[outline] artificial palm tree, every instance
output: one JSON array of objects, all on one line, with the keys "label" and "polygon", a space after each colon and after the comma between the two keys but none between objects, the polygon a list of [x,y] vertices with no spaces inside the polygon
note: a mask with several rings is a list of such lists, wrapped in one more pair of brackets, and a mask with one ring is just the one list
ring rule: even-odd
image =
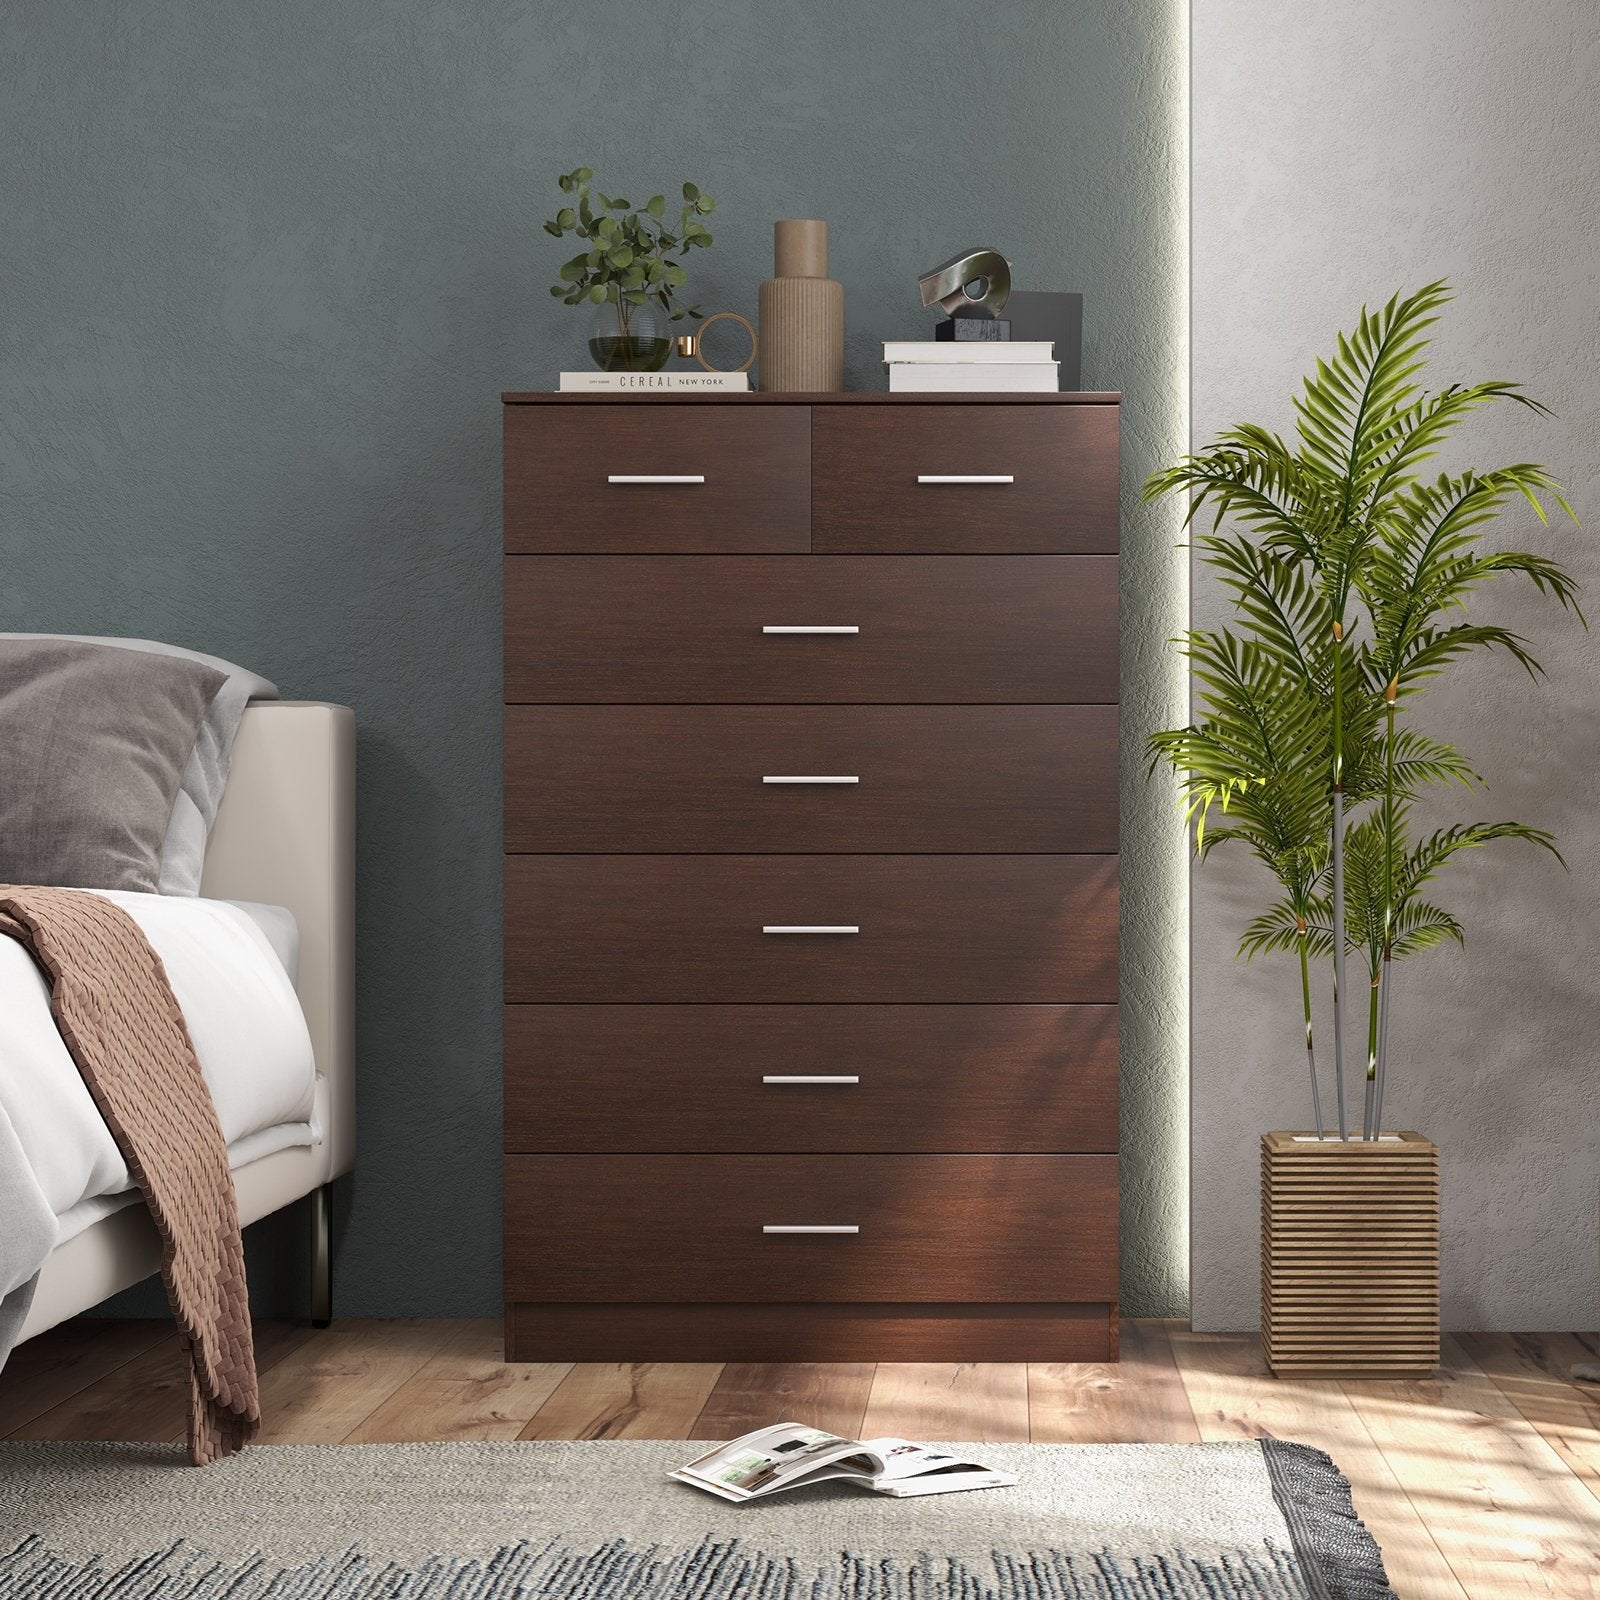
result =
[{"label": "artificial palm tree", "polygon": [[[1242,840],[1278,879],[1285,896],[1247,930],[1241,950],[1295,949],[1300,956],[1308,1057],[1319,1137],[1323,1133],[1311,1036],[1310,959],[1331,954],[1334,971],[1334,1055],[1339,1137],[1348,1137],[1344,1036],[1345,956],[1352,946],[1366,955],[1371,979],[1363,1133],[1377,1136],[1387,1035],[1387,981],[1393,959],[1459,934],[1459,927],[1416,893],[1459,850],[1509,836],[1551,846],[1548,834],[1513,823],[1474,824],[1406,845],[1411,801],[1429,783],[1481,781],[1458,751],[1400,723],[1399,710],[1430,680],[1471,650],[1500,647],[1537,674],[1525,641],[1505,628],[1458,619],[1468,596],[1496,576],[1515,572],[1574,609],[1577,586],[1556,562],[1526,551],[1479,552],[1478,531],[1520,495],[1544,518],[1541,495],[1572,515],[1549,473],[1531,463],[1425,481],[1420,471],[1464,417],[1502,399],[1544,412],[1513,383],[1492,382],[1425,392],[1418,381],[1435,316],[1450,294],[1440,281],[1362,317],[1303,386],[1295,445],[1263,427],[1243,424],[1150,480],[1144,494],[1188,493],[1188,521],[1209,506],[1213,529],[1196,543],[1235,601],[1238,631],[1193,630],[1179,642],[1192,661],[1202,720],[1155,736],[1151,751],[1177,770],[1202,858],[1219,842]],[[1372,816],[1346,820],[1370,804]]]}]

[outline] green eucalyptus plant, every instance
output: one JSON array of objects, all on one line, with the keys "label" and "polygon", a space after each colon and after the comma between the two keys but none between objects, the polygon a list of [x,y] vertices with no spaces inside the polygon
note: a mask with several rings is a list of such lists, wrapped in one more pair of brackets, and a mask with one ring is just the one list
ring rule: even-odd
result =
[{"label": "green eucalyptus plant", "polygon": [[1492,580],[1514,573],[1577,614],[1577,585],[1557,562],[1533,552],[1482,548],[1481,533],[1511,502],[1524,501],[1545,521],[1544,500],[1573,515],[1550,473],[1531,462],[1426,478],[1421,469],[1469,414],[1502,400],[1548,414],[1515,384],[1497,381],[1425,391],[1417,380],[1448,285],[1438,281],[1362,317],[1302,387],[1294,444],[1258,425],[1240,425],[1147,482],[1146,499],[1177,491],[1191,497],[1186,525],[1209,506],[1212,528],[1194,541],[1235,601],[1237,627],[1189,632],[1178,643],[1191,662],[1200,720],[1152,737],[1152,755],[1177,773],[1200,857],[1224,842],[1239,842],[1269,869],[1283,895],[1244,931],[1241,953],[1296,953],[1316,1132],[1324,1133],[1312,1027],[1311,962],[1332,958],[1338,1136],[1348,1137],[1343,1026],[1346,954],[1355,953],[1369,975],[1363,1137],[1378,1137],[1386,1078],[1389,1001],[1394,961],[1465,936],[1459,921],[1422,893],[1457,854],[1501,839],[1516,838],[1556,853],[1551,834],[1519,822],[1466,823],[1415,835],[1416,801],[1434,784],[1480,787],[1483,780],[1458,749],[1431,739],[1415,725],[1420,693],[1470,652],[1501,649],[1537,678],[1542,670],[1523,638],[1503,626],[1467,620],[1467,603]]},{"label": "green eucalyptus plant", "polygon": [[614,305],[618,340],[623,355],[630,351],[636,312],[653,301],[672,322],[702,316],[699,306],[676,306],[674,297],[687,283],[686,268],[671,257],[710,247],[714,238],[701,219],[714,211],[716,202],[692,183],[684,183],[676,221],[669,223],[666,198],[658,193],[636,210],[627,199],[610,197],[592,186],[593,173],[589,167],[579,167],[557,179],[559,188],[573,200],[544,222],[544,231],[558,238],[572,235],[585,242],[585,248],[562,264],[550,293],[569,305]]}]

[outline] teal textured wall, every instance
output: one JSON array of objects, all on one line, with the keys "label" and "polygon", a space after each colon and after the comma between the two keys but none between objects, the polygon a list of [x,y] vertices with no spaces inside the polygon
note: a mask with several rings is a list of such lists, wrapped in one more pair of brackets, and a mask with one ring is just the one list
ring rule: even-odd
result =
[{"label": "teal textured wall", "polygon": [[[1085,291],[1085,385],[1127,391],[1124,473],[1129,488],[1184,441],[1184,26],[1181,0],[1021,0],[1014,4],[590,0],[582,5],[492,0],[146,0],[139,5],[18,0],[0,16],[0,136],[8,159],[0,237],[0,627],[156,636],[249,662],[294,695],[347,701],[360,717],[360,1168],[344,1199],[338,1302],[345,1313],[489,1313],[498,1307],[499,391],[552,386],[556,369],[581,363],[580,323],[545,292],[562,249],[540,231],[558,172],[586,162],[606,189],[640,199],[689,177],[718,198],[715,248],[691,261],[699,302],[752,314],[777,216],[823,216],[833,224],[835,273],[846,285],[850,385],[881,388],[877,341],[928,334],[913,278],[955,247],[992,242],[1013,257],[1020,286]],[[1182,1299],[1182,967],[1168,796],[1144,785],[1138,737],[1181,702],[1159,643],[1176,628],[1184,588],[1173,527],[1127,500],[1127,1307],[1174,1310]],[[263,1300],[290,1292],[265,1251],[255,1251]]]}]

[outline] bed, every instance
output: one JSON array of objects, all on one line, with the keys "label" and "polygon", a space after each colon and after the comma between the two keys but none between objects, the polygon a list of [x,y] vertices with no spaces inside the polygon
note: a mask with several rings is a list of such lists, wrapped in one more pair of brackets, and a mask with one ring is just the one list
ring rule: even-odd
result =
[{"label": "bed", "polygon": [[[247,706],[239,724],[227,784],[206,849],[200,895],[211,900],[249,902],[288,909],[299,929],[293,981],[314,1058],[313,1115],[318,1142],[289,1145],[243,1161],[233,1169],[240,1223],[246,1225],[310,1195],[312,1234],[311,1316],[321,1326],[330,1319],[332,1288],[330,1183],[353,1166],[355,1141],[353,1036],[354,718],[349,708],[324,703],[264,701]],[[161,1264],[158,1238],[145,1206],[134,1203],[95,1220],[56,1247],[44,1265],[19,1338],[24,1341],[156,1272]]]}]

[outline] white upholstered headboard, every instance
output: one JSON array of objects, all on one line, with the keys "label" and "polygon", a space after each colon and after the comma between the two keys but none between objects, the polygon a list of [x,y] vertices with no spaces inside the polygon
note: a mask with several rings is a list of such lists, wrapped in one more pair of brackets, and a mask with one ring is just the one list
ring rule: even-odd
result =
[{"label": "white upholstered headboard", "polygon": [[297,989],[306,1018],[319,1074],[327,1081],[332,1172],[348,1171],[353,1161],[355,1124],[354,987],[355,719],[350,708],[318,702],[257,702],[246,708],[237,734],[227,786],[208,845],[200,892],[207,897],[262,902],[287,907],[297,919],[300,940]]}]

